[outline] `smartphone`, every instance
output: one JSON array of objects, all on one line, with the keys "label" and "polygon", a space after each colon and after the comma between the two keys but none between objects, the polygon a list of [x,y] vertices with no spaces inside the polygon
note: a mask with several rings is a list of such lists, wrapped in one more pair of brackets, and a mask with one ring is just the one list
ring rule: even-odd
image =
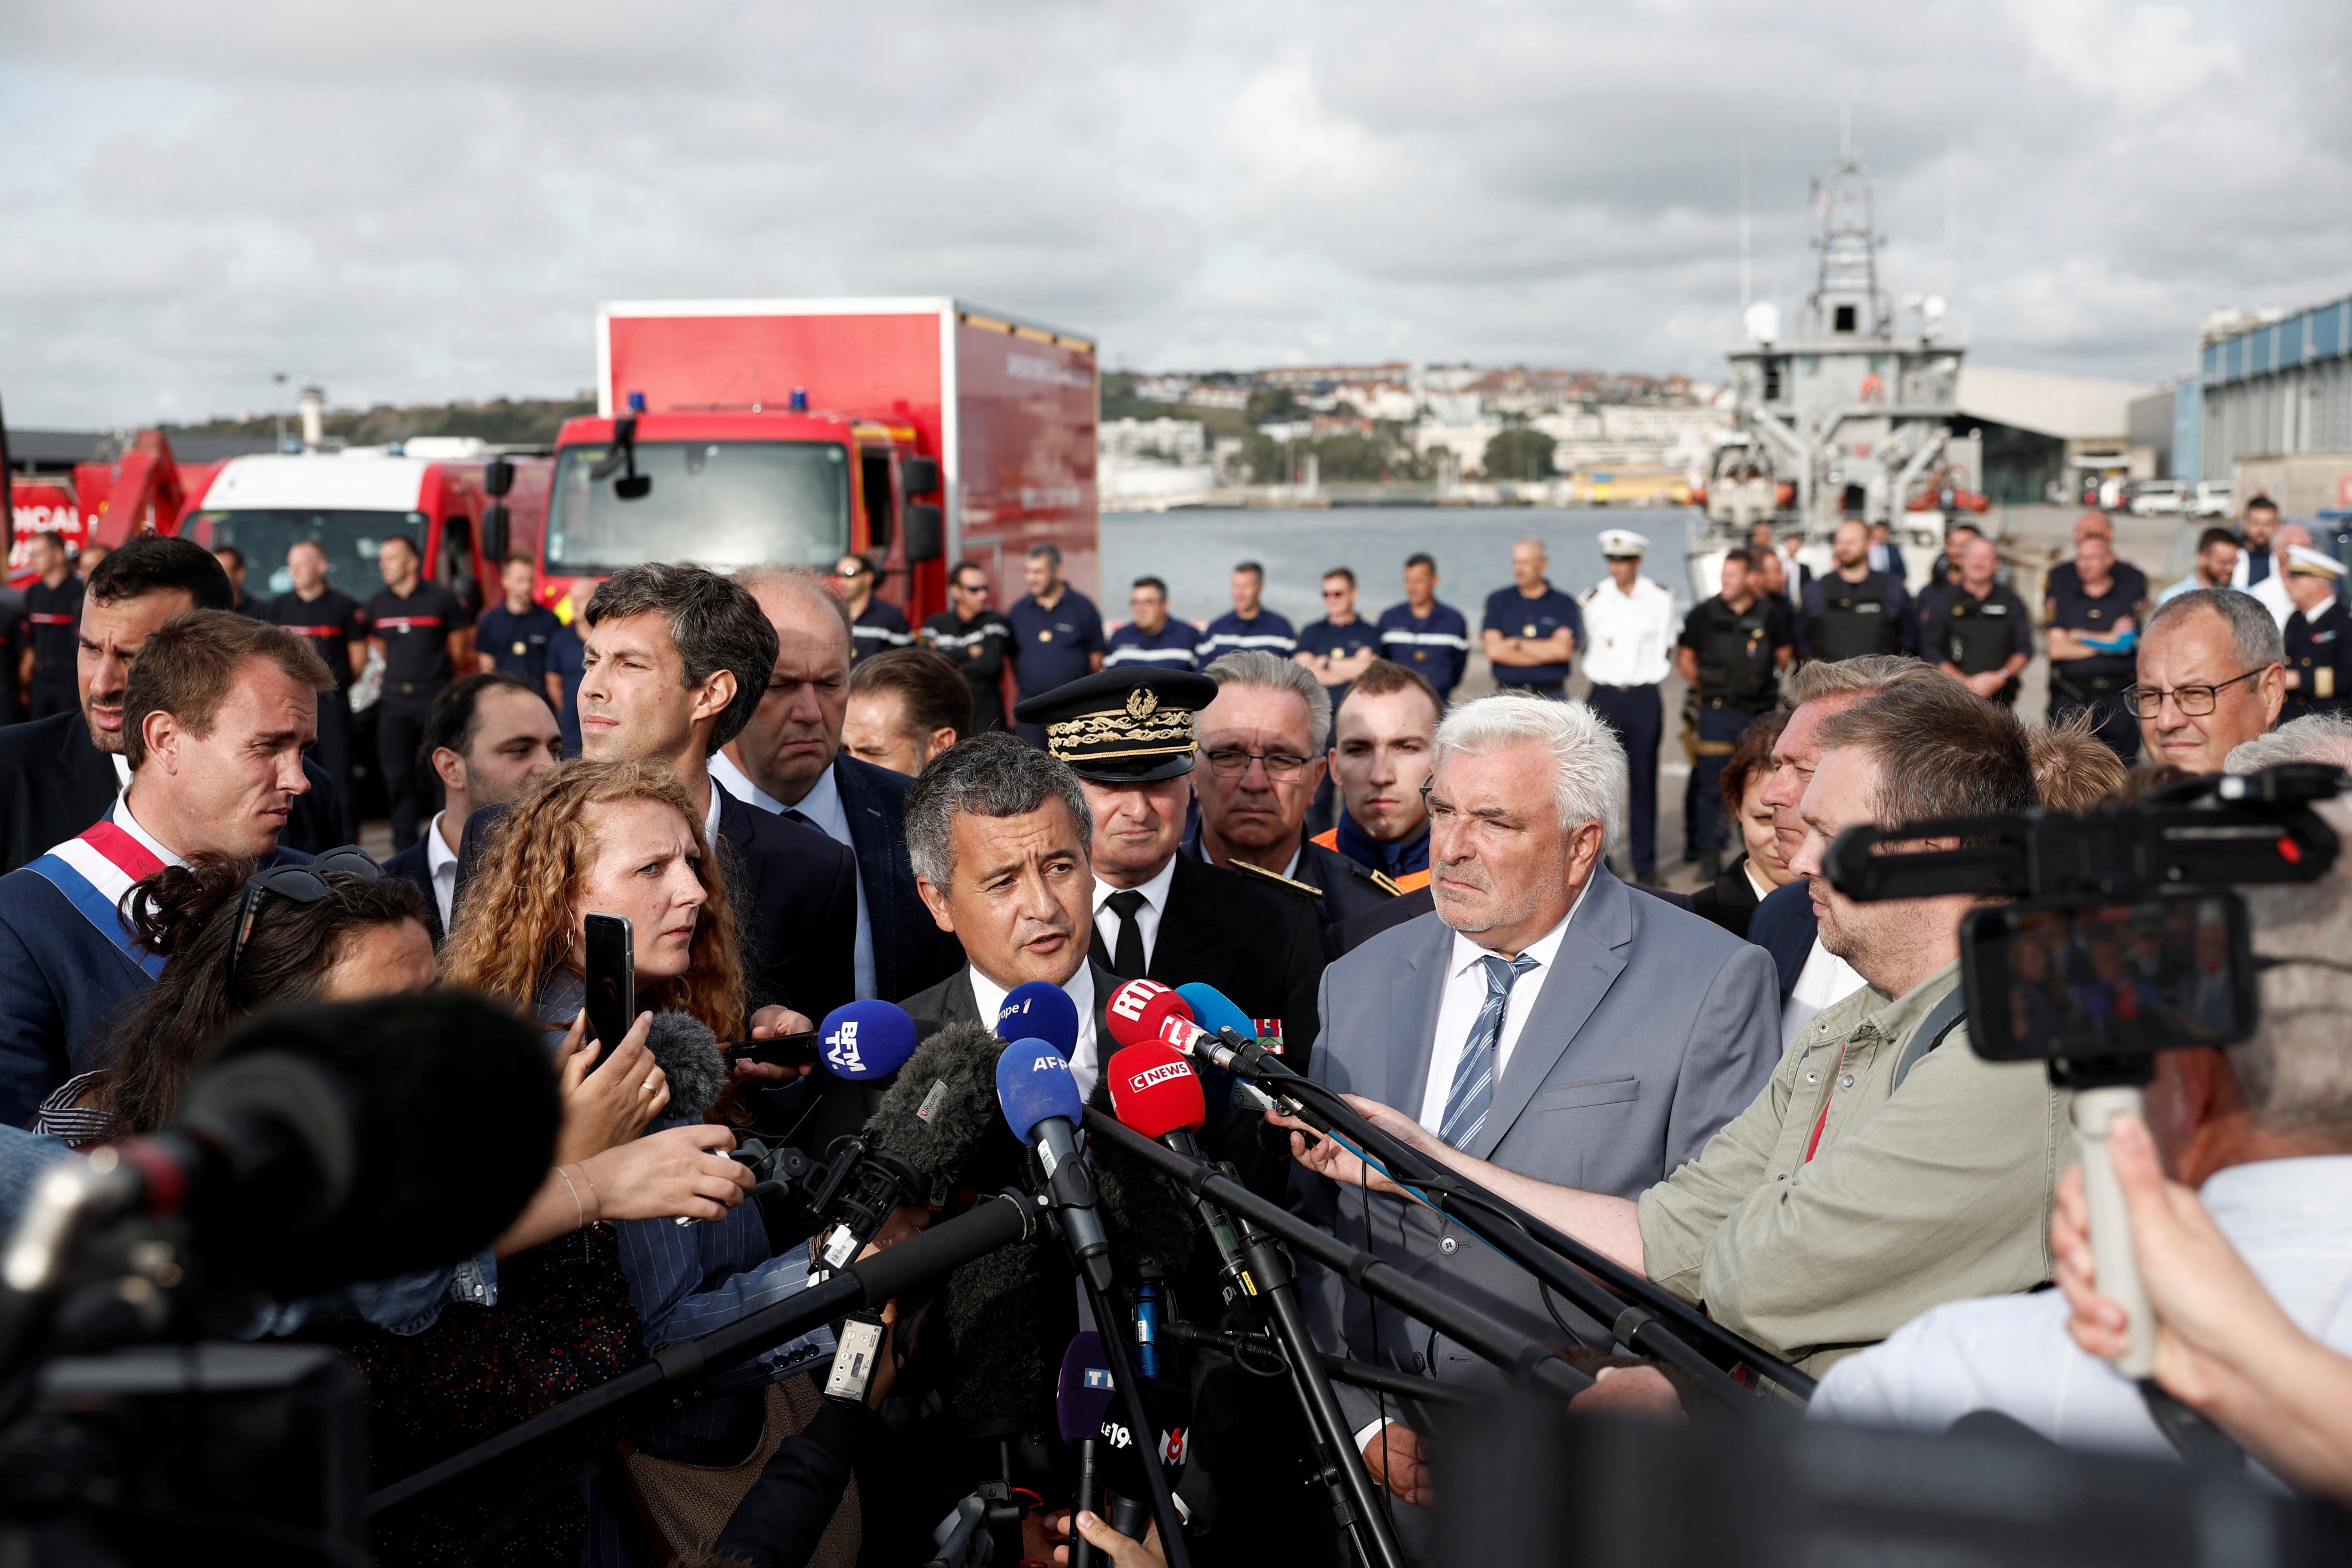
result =
[{"label": "smartphone", "polygon": [[625,916],[592,912],[584,917],[584,974],[590,1034],[609,1050],[625,1037],[636,1016],[634,980],[633,925]]},{"label": "smartphone", "polygon": [[727,1047],[731,1059],[754,1061],[765,1064],[793,1068],[817,1065],[821,1059],[820,1033],[813,1030],[731,1044]]},{"label": "smartphone", "polygon": [[1973,910],[1962,925],[1963,981],[1973,1049],[1990,1060],[2016,1060],[2130,1056],[2168,1047],[2224,1045],[2250,1036],[2258,1017],[2258,1000],[2244,906],[2235,893],[2218,892],[2116,903],[2011,904]]}]

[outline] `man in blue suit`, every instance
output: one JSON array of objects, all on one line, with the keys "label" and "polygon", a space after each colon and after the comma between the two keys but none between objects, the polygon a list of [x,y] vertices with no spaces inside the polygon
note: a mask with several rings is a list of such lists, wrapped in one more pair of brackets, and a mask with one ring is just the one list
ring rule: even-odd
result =
[{"label": "man in blue suit", "polygon": [[812,572],[769,566],[739,575],[775,630],[778,648],[774,668],[757,710],[742,731],[711,763],[712,775],[751,806],[812,826],[855,855],[857,877],[855,984],[857,997],[902,1001],[961,971],[965,957],[954,936],[939,929],[917,893],[904,829],[905,802],[912,779],[856,759],[842,750],[852,646],[845,607]]},{"label": "man in blue suit", "polygon": [[0,879],[0,1122],[21,1126],[68,1079],[106,1065],[110,1015],[161,971],[163,961],[138,945],[121,905],[134,882],[200,853],[262,862],[307,859],[278,842],[295,805],[311,786],[303,754],[316,735],[318,694],[334,689],[334,678],[304,639],[283,628],[220,610],[195,610],[176,616],[149,637],[130,675],[121,717],[130,783],[105,818]]}]

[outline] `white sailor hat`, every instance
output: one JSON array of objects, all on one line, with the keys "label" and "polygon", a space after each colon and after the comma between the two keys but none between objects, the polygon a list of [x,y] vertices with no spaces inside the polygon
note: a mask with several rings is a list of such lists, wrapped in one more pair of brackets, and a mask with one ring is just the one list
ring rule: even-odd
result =
[{"label": "white sailor hat", "polygon": [[1626,529],[1610,529],[1602,531],[1599,537],[1601,552],[1607,558],[1640,558],[1645,553],[1649,542],[1641,534]]},{"label": "white sailor hat", "polygon": [[2334,557],[2305,545],[2290,545],[2287,551],[2289,574],[2334,577],[2342,577],[2346,571],[2344,564]]}]

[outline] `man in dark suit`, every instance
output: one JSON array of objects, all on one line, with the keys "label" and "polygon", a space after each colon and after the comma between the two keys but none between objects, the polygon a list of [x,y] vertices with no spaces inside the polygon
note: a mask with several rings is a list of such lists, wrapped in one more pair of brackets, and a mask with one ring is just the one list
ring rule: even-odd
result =
[{"label": "man in dark suit", "polygon": [[904,811],[910,779],[848,755],[842,745],[854,645],[846,608],[813,572],[772,566],[738,574],[777,635],[775,663],[751,721],[710,763],[712,773],[732,795],[766,813],[778,814],[818,829],[855,856],[857,871],[857,918],[854,964],[856,996],[902,1000],[958,971],[964,958],[952,938],[935,925],[917,893],[905,843]]},{"label": "man in dark suit", "polygon": [[558,722],[543,687],[505,671],[465,675],[444,689],[427,715],[420,764],[439,782],[444,804],[415,843],[383,863],[386,873],[414,881],[425,894],[425,924],[436,946],[445,937],[452,916],[464,826],[478,808],[510,802],[562,762],[562,739]]},{"label": "man in dark suit", "polygon": [[[105,557],[88,582],[79,624],[77,673],[79,710],[0,730],[0,874],[12,872],[103,818],[130,781],[123,731],[124,696],[134,659],[164,622],[189,609],[234,609],[228,576],[209,552],[191,540],[142,534]],[[308,791],[295,795],[282,838],[288,847],[311,853],[340,845],[342,805],[326,773],[305,760]]]},{"label": "man in dark suit", "polygon": [[107,816],[0,879],[0,1121],[21,1126],[68,1079],[107,1065],[108,1025],[121,1002],[152,982],[163,961],[138,945],[120,905],[133,882],[200,853],[265,861],[308,858],[279,845],[292,806],[313,784],[302,766],[302,751],[315,738],[318,693],[333,689],[333,677],[302,639],[285,630],[220,609],[182,615],[144,641],[155,657],[139,662],[121,710],[131,781]]},{"label": "man in dark suit", "polygon": [[[579,617],[586,626],[579,707],[584,756],[593,761],[643,759],[668,765],[703,812],[704,837],[722,853],[755,1029],[802,1030],[855,997],[852,963],[856,931],[856,867],[849,852],[814,828],[754,808],[733,796],[710,775],[709,759],[750,721],[776,658],[775,632],[750,594],[738,584],[698,566],[653,564],[625,568],[601,584]],[[457,911],[482,842],[503,807],[478,811],[465,830],[458,873]],[[782,1078],[791,1070],[739,1062],[741,1076]]]}]

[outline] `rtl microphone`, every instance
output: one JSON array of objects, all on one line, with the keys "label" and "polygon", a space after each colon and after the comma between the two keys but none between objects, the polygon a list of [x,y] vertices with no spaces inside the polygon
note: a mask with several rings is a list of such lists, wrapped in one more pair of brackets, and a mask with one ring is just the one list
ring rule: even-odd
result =
[{"label": "rtl microphone", "polygon": [[[1104,1481],[1101,1451],[1103,1431],[1115,1394],[1115,1384],[1099,1334],[1093,1331],[1081,1331],[1073,1337],[1061,1363],[1056,1398],[1056,1422],[1063,1442],[1076,1446],[1080,1459],[1074,1509],[1101,1515],[1104,1511]],[[1074,1530],[1072,1533],[1071,1568],[1084,1568],[1099,1563],[1101,1553]]]},{"label": "rtl microphone", "polygon": [[1074,1129],[1083,1113],[1082,1102],[1066,1057],[1043,1039],[1023,1039],[1007,1046],[997,1061],[997,1091],[1006,1122],[1017,1137],[1035,1150],[1046,1173],[1051,1202],[1059,1212],[1077,1261],[1097,1290],[1108,1293],[1113,1279],[1108,1240],[1095,1209],[1096,1196],[1090,1174],[1076,1151]]},{"label": "rtl microphone", "polygon": [[1040,980],[1023,984],[1008,993],[995,1021],[995,1033],[1006,1041],[1036,1040],[1051,1046],[1066,1059],[1076,1055],[1080,1024],[1076,1005],[1061,987]]},{"label": "rtl microphone", "polygon": [[[1202,1158],[1193,1135],[1205,1121],[1205,1098],[1198,1077],[1174,1048],[1158,1041],[1148,1041],[1118,1050],[1106,1066],[1105,1076],[1117,1117],[1121,1123],[1190,1158]],[[1220,1288],[1228,1307],[1254,1310],[1260,1290],[1244,1260],[1238,1235],[1220,1206],[1196,1198],[1201,1215],[1220,1257]]]}]

